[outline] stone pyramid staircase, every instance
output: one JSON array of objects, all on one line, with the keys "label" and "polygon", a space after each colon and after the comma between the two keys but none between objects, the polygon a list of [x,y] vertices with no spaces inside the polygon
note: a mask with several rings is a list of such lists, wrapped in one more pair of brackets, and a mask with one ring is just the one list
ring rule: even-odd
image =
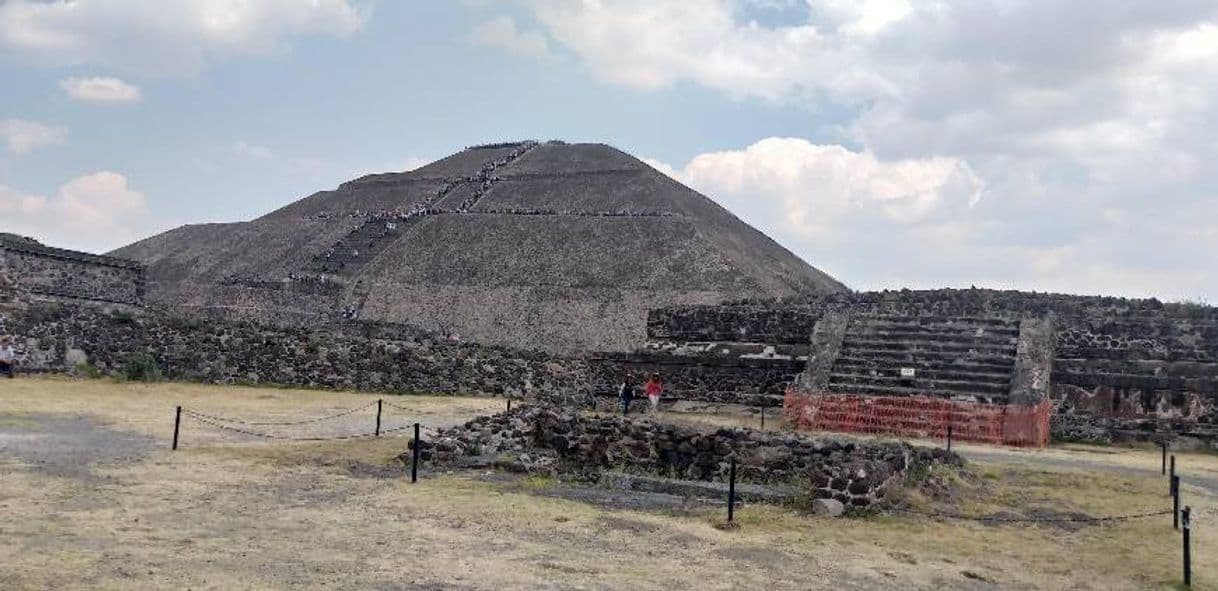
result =
[{"label": "stone pyramid staircase", "polygon": [[1010,390],[1019,336],[1019,321],[999,318],[966,317],[908,316],[875,314],[852,316],[830,374],[829,391],[840,393],[883,395],[904,395],[927,394],[982,402],[1005,403]]}]

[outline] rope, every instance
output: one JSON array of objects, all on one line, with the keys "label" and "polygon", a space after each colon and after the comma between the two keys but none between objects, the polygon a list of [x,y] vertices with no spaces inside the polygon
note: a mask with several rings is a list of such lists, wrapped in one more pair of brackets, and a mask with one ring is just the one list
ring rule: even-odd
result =
[{"label": "rope", "polygon": [[390,407],[407,412],[412,412],[410,413],[417,412],[412,409],[407,408],[393,403],[387,400],[382,400],[383,404]]},{"label": "rope", "polygon": [[376,405],[376,401],[366,405],[346,410],[333,415],[298,421],[276,422],[253,422],[240,419],[222,417],[203,413],[193,409],[183,408],[183,412],[189,412],[199,418],[205,418],[219,422],[245,425],[250,426],[288,426],[310,424],[338,418],[352,414],[356,412],[370,408]]},{"label": "rope", "polygon": [[893,508],[894,511],[924,516],[949,519],[994,523],[1087,523],[1121,521],[1173,514],[1171,510],[1114,516],[1059,518],[1018,518],[970,516],[956,514],[933,512],[925,512],[899,508]]},{"label": "rope", "polygon": [[[263,433],[238,428],[215,421],[209,417],[183,408],[183,413],[201,422],[224,430],[261,438],[292,441],[327,441],[359,439],[377,436],[375,432],[370,432],[355,434],[324,437],[296,437]],[[382,429],[379,434],[383,435],[413,429],[413,424],[389,429]]]}]

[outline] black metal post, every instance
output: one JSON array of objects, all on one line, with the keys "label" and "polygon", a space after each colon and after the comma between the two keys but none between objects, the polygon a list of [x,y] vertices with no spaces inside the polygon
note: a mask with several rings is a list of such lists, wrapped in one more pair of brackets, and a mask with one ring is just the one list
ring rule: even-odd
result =
[{"label": "black metal post", "polygon": [[507,412],[511,412],[512,401],[511,397],[507,398]]},{"label": "black metal post", "polygon": [[1161,469],[1164,476],[1167,472],[1167,461],[1168,443],[1165,439],[1161,443],[1161,461],[1162,465]]},{"label": "black metal post", "polygon": [[736,460],[733,458],[730,463],[729,476],[728,510],[728,523],[733,523],[734,519],[734,508],[736,497],[735,491],[736,477]]},{"label": "black metal post", "polygon": [[178,449],[180,422],[182,410],[182,406],[177,406],[176,408],[174,430],[173,435],[172,450],[175,451]]},{"label": "black metal post", "polygon": [[418,472],[418,467],[420,459],[420,451],[421,447],[420,440],[420,424],[416,422],[413,426],[414,428],[414,437],[412,447],[411,483],[417,482]]},{"label": "black metal post", "polygon": [[1176,472],[1175,467],[1176,463],[1174,454],[1170,455],[1169,470],[1169,494],[1175,494],[1174,481]]},{"label": "black metal post", "polygon": [[1171,487],[1173,506],[1173,529],[1178,530],[1179,528],[1180,501],[1179,482],[1179,477],[1174,474],[1171,478]]},{"label": "black metal post", "polygon": [[950,452],[952,447],[953,425],[949,422],[947,429],[947,451]]},{"label": "black metal post", "polygon": [[1186,506],[1183,510],[1183,580],[1186,587],[1191,588],[1191,555],[1190,532],[1190,518],[1191,508]]},{"label": "black metal post", "polygon": [[382,416],[383,404],[383,399],[378,399],[377,404],[377,409],[375,431],[375,436],[379,437],[381,429]]},{"label": "black metal post", "polygon": [[763,431],[765,427],[765,416],[766,410],[763,405],[760,409],[760,426]]}]

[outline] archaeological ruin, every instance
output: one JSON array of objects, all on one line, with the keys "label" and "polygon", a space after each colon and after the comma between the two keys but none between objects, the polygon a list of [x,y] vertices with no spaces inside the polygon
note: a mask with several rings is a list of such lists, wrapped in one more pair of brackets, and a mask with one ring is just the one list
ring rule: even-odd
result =
[{"label": "archaeological ruin", "polygon": [[[517,472],[546,475],[575,475],[586,479],[668,477],[683,481],[728,482],[731,463],[737,463],[739,482],[776,487],[767,489],[781,495],[784,484],[808,498],[833,499],[850,508],[868,507],[884,500],[887,494],[912,469],[926,470],[935,465],[961,466],[960,457],[939,448],[916,447],[900,442],[855,442],[812,438],[804,435],[739,428],[699,429],[657,421],[582,414],[557,407],[524,406],[501,414],[481,417],[460,426],[442,431],[421,445],[420,453],[426,462],[455,467],[486,464]],[[409,462],[410,451],[401,458]]]},{"label": "archaeological ruin", "polygon": [[628,351],[644,339],[647,310],[662,306],[716,302],[749,297],[775,298],[841,292],[846,288],[711,201],[625,153],[601,144],[516,142],[473,147],[410,172],[369,175],[317,193],[247,223],[187,225],[112,252],[148,265],[148,303],[192,310],[210,317],[267,320],[288,326],[348,318],[406,324],[483,343],[564,353],[580,350]]},{"label": "archaeological ruin", "polygon": [[18,299],[51,302],[81,302],[104,303],[122,306],[137,306],[143,303],[145,284],[145,273],[143,265],[127,259],[98,255],[46,246],[31,238],[0,232],[0,302],[12,302]]},{"label": "archaeological ruin", "polygon": [[957,434],[1000,443],[1040,444],[1048,438],[1100,442],[1166,439],[1218,447],[1218,307],[1146,300],[974,289],[852,292],[707,199],[622,152],[599,144],[517,142],[474,147],[410,172],[370,175],[308,197],[250,222],[185,226],[101,256],[49,247],[27,238],[0,233],[0,331],[15,338],[24,371],[119,373],[130,355],[151,355],[168,379],[226,383],[254,383],[394,392],[477,393],[577,404],[612,403],[622,375],[658,372],[665,378],[666,402],[684,408],[751,413],[767,407],[775,419],[784,406],[789,423],[834,430],[873,432],[900,422],[907,433],[938,437],[952,421]]}]

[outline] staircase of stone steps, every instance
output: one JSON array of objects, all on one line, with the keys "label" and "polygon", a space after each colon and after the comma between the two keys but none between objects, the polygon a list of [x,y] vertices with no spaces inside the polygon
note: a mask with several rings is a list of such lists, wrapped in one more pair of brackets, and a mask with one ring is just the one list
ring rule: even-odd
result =
[{"label": "staircase of stone steps", "polygon": [[364,224],[352,231],[326,252],[315,257],[305,270],[311,272],[352,277],[365,265],[397,240],[409,225],[417,222],[424,216],[439,212],[434,209],[449,193],[466,184],[476,184],[475,190],[454,209],[455,213],[466,213],[491,189],[498,178],[495,173],[498,168],[509,164],[535,147],[538,143],[530,141],[520,143],[513,151],[498,160],[486,162],[476,175],[465,178],[447,180],[437,191],[435,195],[407,210],[393,210],[378,212],[370,216]]},{"label": "staircase of stone steps", "polygon": [[1019,335],[1019,322],[1000,318],[964,317],[907,317],[891,315],[856,315],[851,319],[830,374],[829,389],[834,392],[879,395],[937,395],[987,402],[1004,403],[1010,390]]},{"label": "staircase of stone steps", "polygon": [[407,226],[413,223],[417,223],[421,216],[413,216],[402,219],[371,219],[351,232],[325,253],[314,258],[307,269],[312,272],[344,276],[351,276],[400,237]]}]

